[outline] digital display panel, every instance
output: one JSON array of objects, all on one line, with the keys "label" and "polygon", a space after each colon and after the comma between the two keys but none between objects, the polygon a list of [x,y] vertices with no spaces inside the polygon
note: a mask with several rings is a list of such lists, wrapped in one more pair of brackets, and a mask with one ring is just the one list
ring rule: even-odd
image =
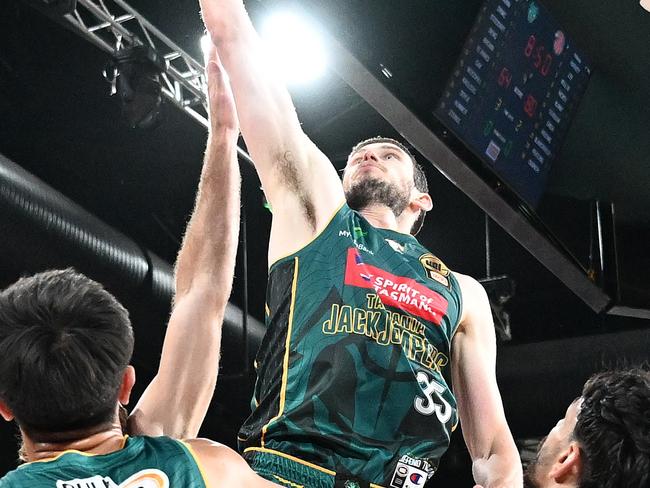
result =
[{"label": "digital display panel", "polygon": [[587,85],[590,74],[589,64],[567,35],[538,1],[522,0],[486,0],[481,8],[441,99],[434,113],[455,135],[497,173],[501,180],[506,183],[529,205],[536,207],[543,193],[552,161],[558,152],[578,103]]}]

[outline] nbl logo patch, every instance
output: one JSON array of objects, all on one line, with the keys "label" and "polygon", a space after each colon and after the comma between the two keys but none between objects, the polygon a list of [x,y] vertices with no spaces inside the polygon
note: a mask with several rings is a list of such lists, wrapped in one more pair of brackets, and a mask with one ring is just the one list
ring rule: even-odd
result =
[{"label": "nbl logo patch", "polygon": [[431,253],[420,256],[420,261],[429,279],[436,281],[446,287],[450,287],[449,277],[450,271],[442,261]]}]

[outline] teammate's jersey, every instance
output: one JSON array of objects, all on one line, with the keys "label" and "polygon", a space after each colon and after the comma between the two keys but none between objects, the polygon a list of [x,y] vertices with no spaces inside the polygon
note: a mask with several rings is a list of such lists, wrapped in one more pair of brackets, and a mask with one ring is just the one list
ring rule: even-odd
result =
[{"label": "teammate's jersey", "polygon": [[122,449],[112,453],[103,455],[90,455],[75,451],[68,451],[50,460],[40,461],[25,464],[8,474],[0,480],[0,488],[197,488],[205,488],[206,484],[193,453],[187,444],[165,437],[125,437],[125,443]]},{"label": "teammate's jersey", "polygon": [[239,432],[240,448],[247,452],[271,451],[375,484],[387,486],[414,486],[399,482],[405,475],[423,481],[433,474],[458,420],[455,400],[450,387],[450,344],[461,314],[461,294],[455,277],[441,261],[409,235],[374,227],[359,214],[344,205],[320,234],[301,250],[274,263],[270,269],[267,293],[267,331],[257,357],[258,376],[253,401],[254,411]]}]

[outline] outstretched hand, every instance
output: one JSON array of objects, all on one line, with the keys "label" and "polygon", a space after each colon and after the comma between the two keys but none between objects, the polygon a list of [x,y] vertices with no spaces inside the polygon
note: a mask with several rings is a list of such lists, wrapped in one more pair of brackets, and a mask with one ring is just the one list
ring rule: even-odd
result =
[{"label": "outstretched hand", "polygon": [[223,130],[238,132],[239,126],[233,94],[228,77],[221,63],[215,45],[211,44],[210,52],[206,67],[206,71],[208,94],[209,117],[212,131]]}]

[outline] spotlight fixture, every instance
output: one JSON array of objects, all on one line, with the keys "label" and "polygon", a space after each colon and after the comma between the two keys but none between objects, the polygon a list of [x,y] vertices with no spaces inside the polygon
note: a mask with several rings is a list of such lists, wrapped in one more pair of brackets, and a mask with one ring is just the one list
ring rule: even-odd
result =
[{"label": "spotlight fixture", "polygon": [[111,95],[117,94],[120,100],[123,116],[131,127],[147,129],[156,126],[160,118],[162,99],[162,90],[160,74],[165,69],[165,61],[150,47],[139,45],[118,51],[114,61],[104,70],[104,76],[112,85]]}]

